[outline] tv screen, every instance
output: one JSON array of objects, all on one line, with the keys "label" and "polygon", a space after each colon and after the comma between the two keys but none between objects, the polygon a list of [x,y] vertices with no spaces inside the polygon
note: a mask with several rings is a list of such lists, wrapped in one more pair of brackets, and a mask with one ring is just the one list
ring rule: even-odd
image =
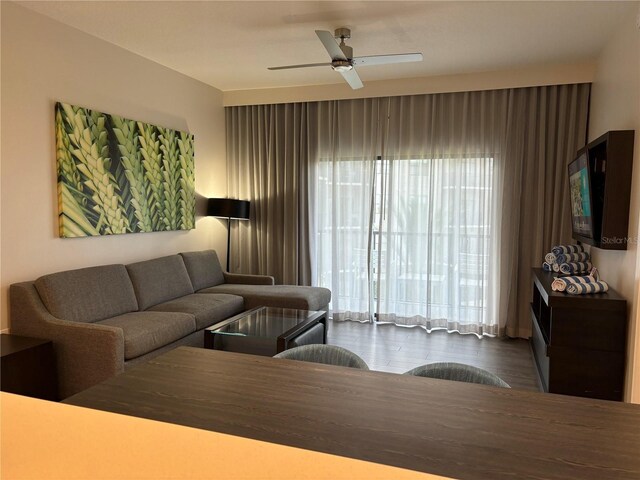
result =
[{"label": "tv screen", "polygon": [[570,199],[573,234],[579,236],[593,238],[593,228],[592,201],[590,180],[589,165],[586,148],[583,151],[579,152],[578,157],[568,165],[569,175]]}]

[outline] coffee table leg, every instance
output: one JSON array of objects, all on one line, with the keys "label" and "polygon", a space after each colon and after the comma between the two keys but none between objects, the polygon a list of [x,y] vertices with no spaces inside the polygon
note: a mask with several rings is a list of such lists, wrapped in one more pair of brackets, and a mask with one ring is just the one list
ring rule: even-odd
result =
[{"label": "coffee table leg", "polygon": [[214,333],[205,331],[204,334],[204,348],[209,349],[214,349],[214,339],[215,335]]},{"label": "coffee table leg", "polygon": [[323,337],[323,343],[326,344],[327,342],[327,328],[328,330],[327,321],[327,313],[325,310],[324,316],[317,321],[322,324],[323,324],[324,328]]}]

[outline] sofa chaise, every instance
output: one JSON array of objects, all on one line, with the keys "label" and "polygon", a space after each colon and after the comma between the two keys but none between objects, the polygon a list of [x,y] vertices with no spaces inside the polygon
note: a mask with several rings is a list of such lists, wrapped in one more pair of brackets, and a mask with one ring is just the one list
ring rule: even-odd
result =
[{"label": "sofa chaise", "polygon": [[274,285],[273,277],[258,275],[231,274],[223,271],[214,250],[182,253],[126,265],[121,264],[98,266],[49,274],[32,281],[13,284],[10,288],[11,333],[52,340],[57,361],[59,398],[63,399],[117,374],[131,366],[148,360],[166,351],[182,345],[203,347],[204,329],[250,308],[265,306],[311,310],[327,310],[331,295],[328,288]]}]

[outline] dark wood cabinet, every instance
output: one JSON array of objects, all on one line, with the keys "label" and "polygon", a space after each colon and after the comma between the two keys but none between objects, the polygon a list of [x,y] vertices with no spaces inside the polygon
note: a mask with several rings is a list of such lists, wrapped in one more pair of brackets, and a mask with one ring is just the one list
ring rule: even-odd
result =
[{"label": "dark wood cabinet", "polygon": [[591,142],[585,147],[588,159],[592,202],[593,238],[575,234],[572,236],[577,240],[602,249],[623,250],[627,248],[629,215],[633,161],[634,130],[622,130],[620,131],[609,131]]},{"label": "dark wood cabinet", "polygon": [[625,359],[627,336],[627,315],[626,300],[613,290],[601,294],[575,295],[552,291],[551,284],[555,275],[539,269],[533,269],[533,297],[531,305],[532,323],[531,345],[541,385],[545,392],[612,400],[622,400],[624,391]]},{"label": "dark wood cabinet", "polygon": [[57,400],[57,373],[52,341],[8,334],[0,335],[1,372],[0,383],[2,391],[22,395],[48,400]]}]

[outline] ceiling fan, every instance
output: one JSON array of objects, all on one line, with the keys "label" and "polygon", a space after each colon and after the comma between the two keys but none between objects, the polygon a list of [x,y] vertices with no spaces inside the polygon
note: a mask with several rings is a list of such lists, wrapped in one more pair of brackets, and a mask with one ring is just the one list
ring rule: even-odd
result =
[{"label": "ceiling fan", "polygon": [[[270,67],[269,70],[277,70],[324,66],[330,66],[335,71],[341,74],[352,89],[358,89],[364,86],[355,68],[357,66],[367,66],[422,61],[423,57],[422,53],[394,54],[357,57],[353,57],[353,49],[345,44],[345,39],[351,38],[351,31],[347,28],[338,28],[333,35],[328,31],[316,30],[315,32],[329,54],[331,58],[331,62],[327,63],[319,63]],[[336,43],[336,39],[340,39],[340,44]]]}]

